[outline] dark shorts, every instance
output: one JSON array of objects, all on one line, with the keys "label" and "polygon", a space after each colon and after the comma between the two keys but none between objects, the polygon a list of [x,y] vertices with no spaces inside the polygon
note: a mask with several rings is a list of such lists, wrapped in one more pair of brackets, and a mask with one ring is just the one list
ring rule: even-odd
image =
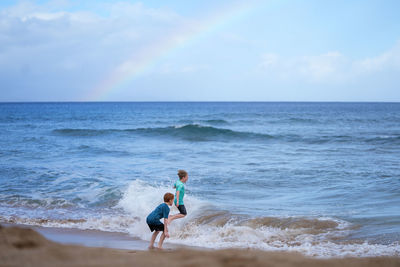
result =
[{"label": "dark shorts", "polygon": [[150,227],[151,232],[156,231],[164,231],[164,225],[163,223],[157,224],[149,224],[148,222],[149,229]]},{"label": "dark shorts", "polygon": [[184,205],[180,205],[177,207],[180,213],[180,214],[187,215],[187,213],[186,209]]}]

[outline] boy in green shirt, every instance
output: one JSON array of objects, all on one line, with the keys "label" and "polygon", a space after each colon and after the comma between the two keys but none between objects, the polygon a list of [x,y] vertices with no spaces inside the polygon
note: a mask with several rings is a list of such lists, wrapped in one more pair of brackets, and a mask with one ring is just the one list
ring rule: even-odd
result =
[{"label": "boy in green shirt", "polygon": [[174,202],[180,213],[175,215],[170,216],[168,219],[168,223],[171,223],[173,220],[185,217],[187,214],[186,209],[183,202],[183,199],[185,191],[185,183],[187,182],[188,178],[188,173],[184,170],[179,170],[178,172],[179,180],[174,184],[174,188],[176,188],[176,191],[175,198]]}]

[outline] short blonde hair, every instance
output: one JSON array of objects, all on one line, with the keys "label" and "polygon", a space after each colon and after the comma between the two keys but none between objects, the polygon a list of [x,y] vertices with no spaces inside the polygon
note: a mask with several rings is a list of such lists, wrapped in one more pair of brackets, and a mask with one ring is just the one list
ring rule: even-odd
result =
[{"label": "short blonde hair", "polygon": [[182,179],[184,178],[189,174],[184,170],[178,170],[178,174],[177,174],[181,180]]}]

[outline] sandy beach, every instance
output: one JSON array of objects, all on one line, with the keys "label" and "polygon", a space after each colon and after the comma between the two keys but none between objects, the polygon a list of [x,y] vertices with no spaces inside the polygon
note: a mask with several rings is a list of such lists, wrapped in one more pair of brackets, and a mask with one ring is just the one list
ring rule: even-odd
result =
[{"label": "sandy beach", "polygon": [[[210,267],[219,266],[332,266],[400,266],[400,258],[386,257],[362,258],[318,259],[308,258],[296,253],[279,253],[254,250],[236,250],[232,249],[211,251],[195,249],[169,248],[163,251],[154,250],[150,251],[136,249],[144,247],[141,240],[134,249],[117,249],[101,247],[91,247],[61,244],[47,239],[36,231],[30,228],[13,226],[0,226],[0,266],[158,266],[206,266]],[[53,238],[58,239],[61,235],[65,239],[70,234],[61,231],[57,238],[53,232]],[[110,235],[109,241],[114,240],[114,246],[122,245],[115,243],[115,235]],[[95,234],[87,234],[86,239],[94,238]],[[121,236],[116,239],[121,240]]]}]

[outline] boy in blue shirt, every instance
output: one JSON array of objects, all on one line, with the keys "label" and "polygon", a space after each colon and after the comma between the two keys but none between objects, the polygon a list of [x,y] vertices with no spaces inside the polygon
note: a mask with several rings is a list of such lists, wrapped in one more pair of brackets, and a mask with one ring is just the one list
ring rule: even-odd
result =
[{"label": "boy in blue shirt", "polygon": [[[156,209],[147,216],[146,221],[151,231],[151,232],[155,231],[151,238],[149,249],[153,249],[155,240],[160,231],[164,232],[160,237],[158,244],[158,248],[161,249],[164,241],[165,237],[169,238],[168,227],[168,217],[170,209],[168,206],[172,206],[174,198],[174,195],[170,193],[166,193],[164,196],[164,203],[160,204]],[[159,221],[164,217],[164,224]]]},{"label": "boy in blue shirt", "polygon": [[188,178],[188,173],[184,170],[179,170],[178,173],[179,180],[174,184],[174,188],[176,188],[176,193],[174,202],[180,213],[169,217],[168,223],[169,222],[170,224],[173,220],[185,217],[187,214],[186,209],[183,202],[183,198],[185,193],[185,183],[187,182]]}]

